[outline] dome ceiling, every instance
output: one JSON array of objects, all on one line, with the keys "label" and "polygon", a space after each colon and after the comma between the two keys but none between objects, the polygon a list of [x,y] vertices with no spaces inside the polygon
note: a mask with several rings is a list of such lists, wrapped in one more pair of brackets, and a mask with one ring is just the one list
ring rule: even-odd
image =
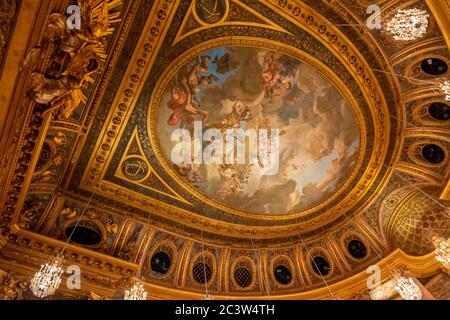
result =
[{"label": "dome ceiling", "polygon": [[[291,242],[301,233],[303,237],[316,234],[347,220],[373,197],[370,188],[381,186],[399,147],[396,131],[401,118],[394,116],[400,112],[393,80],[383,73],[375,74],[372,69],[382,69],[387,62],[375,54],[369,63],[360,52],[372,55],[369,45],[361,41],[359,49],[329,21],[306,6],[279,10],[257,3],[245,3],[231,1],[223,21],[211,24],[202,20],[189,3],[180,3],[167,32],[175,37],[162,37],[159,52],[149,42],[142,45],[143,57],[137,59],[138,69],[146,70],[148,77],[132,73],[129,87],[123,91],[122,103],[112,103],[117,109],[108,130],[93,123],[69,188],[94,189],[90,186],[100,183],[98,194],[110,197],[114,193],[144,212],[138,214],[146,217],[145,211],[153,211],[152,218],[178,222],[170,226],[191,233],[199,229],[208,233],[221,235],[226,242],[241,243],[242,235],[274,243]],[[184,129],[193,137],[197,121],[203,133],[211,129],[220,130],[222,139],[226,141],[226,130],[232,128],[251,129],[259,136],[260,130],[277,131],[279,139],[277,168],[252,165],[208,164],[198,164],[198,152],[209,147],[203,140],[201,148],[190,153],[183,162],[174,163],[172,157],[180,145],[172,136],[179,129]],[[148,68],[146,58],[155,51],[154,62]],[[243,29],[235,21],[236,17],[250,24]],[[139,94],[135,94],[133,86],[143,86]],[[128,107],[131,98],[138,100]],[[99,107],[109,108],[109,103]],[[95,144],[99,136],[102,142]]]},{"label": "dome ceiling", "polygon": [[[2,232],[16,247],[28,246],[41,253],[65,242],[74,231],[68,251],[74,258],[109,267],[109,288],[124,286],[122,278],[133,275],[142,261],[144,280],[161,287],[201,293],[206,283],[216,294],[235,295],[295,294],[323,287],[323,280],[336,284],[382,259],[398,247],[413,255],[424,255],[432,249],[426,240],[413,244],[418,221],[441,234],[449,231],[436,221],[446,216],[437,212],[449,204],[439,199],[450,175],[448,102],[436,86],[438,80],[449,75],[450,54],[434,10],[424,1],[378,0],[384,23],[400,9],[415,7],[430,13],[428,31],[417,41],[397,41],[384,30],[362,28],[367,18],[367,1],[270,0],[266,1],[214,0],[119,1],[110,6],[111,28],[105,38],[105,53],[95,57],[66,53],[67,48],[47,47],[44,60],[20,72],[23,111],[16,115],[13,122],[27,125],[23,128],[10,127],[14,156],[5,160]],[[64,85],[67,72],[79,75],[79,69],[89,72],[76,92],[82,98],[72,107],[36,101],[48,83]],[[59,13],[64,6],[47,5],[40,9]],[[37,49],[41,39],[33,39],[27,52]],[[49,27],[45,19],[37,21],[42,31]],[[242,162],[238,163],[239,144],[243,143]],[[424,218],[433,202],[431,221]],[[415,208],[415,217],[408,217],[408,208]],[[248,132],[249,139],[232,136]],[[11,244],[9,255],[18,258]]]}]

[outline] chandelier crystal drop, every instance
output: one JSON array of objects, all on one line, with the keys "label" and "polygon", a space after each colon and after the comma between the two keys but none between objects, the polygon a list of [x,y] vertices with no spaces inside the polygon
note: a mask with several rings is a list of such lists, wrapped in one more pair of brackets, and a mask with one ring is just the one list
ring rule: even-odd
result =
[{"label": "chandelier crystal drop", "polygon": [[444,79],[445,80],[441,80],[439,84],[439,88],[445,96],[445,100],[448,101],[450,101],[450,80]]},{"label": "chandelier crystal drop", "polygon": [[142,284],[137,280],[135,280],[134,284],[129,290],[125,290],[125,293],[124,300],[147,300],[147,293],[144,288]]},{"label": "chandelier crystal drop", "polygon": [[393,271],[392,275],[394,282],[394,287],[400,295],[404,300],[422,300],[422,291],[417,285],[411,277],[405,277],[398,271]]},{"label": "chandelier crystal drop", "polygon": [[448,239],[441,238],[437,236],[433,236],[432,239],[434,245],[436,249],[435,250],[435,256],[437,261],[441,262],[444,266],[445,268],[450,269],[450,238]]},{"label": "chandelier crystal drop", "polygon": [[37,297],[42,298],[50,296],[54,294],[58,288],[61,282],[63,272],[62,265],[64,259],[63,255],[59,254],[58,256],[52,258],[52,260],[44,265],[41,265],[41,269],[34,275],[30,282],[30,288],[33,294]]},{"label": "chandelier crystal drop", "polygon": [[214,297],[208,293],[206,293],[203,298],[202,300],[209,301],[215,300],[214,299]]},{"label": "chandelier crystal drop", "polygon": [[423,37],[426,33],[428,28],[429,22],[429,15],[426,11],[415,8],[413,9],[399,10],[395,16],[387,23],[386,30],[390,32],[393,38],[397,41],[411,41],[416,40]]}]

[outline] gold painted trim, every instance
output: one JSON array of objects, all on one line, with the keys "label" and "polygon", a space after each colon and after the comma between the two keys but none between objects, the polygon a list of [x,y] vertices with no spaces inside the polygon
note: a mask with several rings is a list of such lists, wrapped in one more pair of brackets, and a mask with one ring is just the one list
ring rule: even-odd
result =
[{"label": "gold painted trim", "polygon": [[188,12],[193,14],[194,17],[199,24],[203,26],[212,26],[220,24],[224,22],[227,18],[229,13],[230,7],[230,5],[229,0],[223,0],[225,3],[225,10],[223,14],[223,17],[218,21],[214,23],[208,23],[204,21],[200,18],[196,9],[195,8],[195,4],[196,6],[198,0],[193,0],[191,3],[190,7]]},{"label": "gold painted trim", "polygon": [[[138,43],[134,52],[113,102],[111,109],[106,119],[95,145],[88,164],[83,174],[82,180],[80,185],[90,190],[95,181],[100,181],[103,177],[106,170],[105,165],[110,162],[114,154],[120,139],[118,138],[123,131],[133,109],[132,107],[136,104],[139,94],[142,90],[145,81],[139,81],[137,85],[130,91],[131,95],[126,96],[127,88],[129,83],[133,83],[133,77],[137,77],[137,79],[146,79],[150,71],[153,62],[156,57],[157,52],[156,48],[160,45],[170,25],[172,19],[179,4],[180,0],[176,0],[169,3],[161,1],[156,5],[152,7],[150,14]],[[155,27],[157,22],[157,12],[165,7],[167,12],[166,23],[159,27]],[[99,155],[104,156],[105,160],[102,164],[95,160]],[[115,138],[108,138],[108,132],[113,133]],[[156,32],[158,32],[156,37],[151,36]]]},{"label": "gold painted trim", "polygon": [[419,166],[419,165],[408,163],[403,162],[399,162],[395,164],[395,169],[421,178],[425,180],[438,185],[442,185],[445,183],[445,179],[441,176],[432,171],[424,169],[424,168]]},{"label": "gold painted trim", "polygon": [[[74,252],[88,256],[95,256],[101,258],[105,262],[107,262],[125,267],[132,270],[137,271],[138,265],[109,255],[93,251],[90,249],[68,243],[66,247],[66,253]],[[65,247],[65,243],[60,240],[55,239],[39,234],[19,228],[16,224],[11,226],[11,231],[16,234],[37,241],[42,242],[54,247],[56,249]],[[9,245],[14,245],[12,244],[6,244]]]},{"label": "gold painted trim", "polygon": [[[138,135],[137,128],[135,128],[126,148],[123,157],[119,163],[114,176],[134,184],[137,184],[141,187],[163,195],[190,205],[193,205],[181,196],[161,178],[145,156],[140,140]],[[121,168],[123,161],[135,157],[139,158],[144,161],[148,168],[148,172],[145,177],[139,180],[132,180],[126,177],[123,173]],[[145,180],[151,177],[153,174],[155,178],[169,190],[172,194],[167,193],[162,191],[158,189],[152,188],[143,184]],[[140,155],[127,155],[127,151],[128,152],[134,140],[135,140],[137,144],[139,149]],[[141,195],[136,192],[135,195]]]},{"label": "gold painted trim", "polygon": [[[228,18],[229,8],[225,15],[225,19],[216,23],[212,24],[203,23],[196,13],[194,9],[193,10],[195,0],[193,1],[187,13],[185,18],[182,23],[173,43],[174,45],[194,34],[217,26],[241,26],[244,24],[248,26],[260,27],[273,30],[282,32],[287,34],[292,35],[292,34],[280,26],[274,23],[273,22],[254,10],[250,8],[239,0],[229,0],[241,8],[250,12],[255,16],[265,22],[265,24],[253,22],[241,21],[226,21],[226,18]],[[192,14],[200,25],[201,26],[185,33],[183,31],[190,17],[190,14]]]},{"label": "gold painted trim", "polygon": [[[353,276],[334,284],[305,292],[280,295],[274,295],[266,296],[264,292],[263,295],[233,295],[213,294],[216,300],[266,300],[269,298],[275,300],[320,300],[335,299],[342,300],[351,299],[356,293],[367,290],[367,280],[370,275],[364,270]],[[444,267],[434,259],[434,252],[421,257],[414,257],[409,255],[398,249],[377,263],[381,270],[382,284],[390,279],[390,271],[404,266],[418,277],[426,277],[431,276],[440,271]],[[203,300],[204,294],[177,289],[164,287],[152,284],[146,284],[151,299],[159,299],[163,298],[168,299],[185,300]],[[334,294],[330,297],[330,290]]]}]

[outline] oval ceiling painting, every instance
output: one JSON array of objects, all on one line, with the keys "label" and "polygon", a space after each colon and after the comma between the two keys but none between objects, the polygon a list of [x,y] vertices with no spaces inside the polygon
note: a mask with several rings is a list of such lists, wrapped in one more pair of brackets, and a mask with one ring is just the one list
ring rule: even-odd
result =
[{"label": "oval ceiling painting", "polygon": [[209,50],[199,55],[182,66],[171,79],[166,87],[158,109],[157,132],[163,153],[174,169],[183,179],[204,195],[237,210],[256,213],[276,214],[300,212],[315,206],[332,196],[346,180],[357,159],[360,141],[358,125],[349,105],[333,84],[316,69],[305,63],[283,54],[259,48],[231,46]]}]

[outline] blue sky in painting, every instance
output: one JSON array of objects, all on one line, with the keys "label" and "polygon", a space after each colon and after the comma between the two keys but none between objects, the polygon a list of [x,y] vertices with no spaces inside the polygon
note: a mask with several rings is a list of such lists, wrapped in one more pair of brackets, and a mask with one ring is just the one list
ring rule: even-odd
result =
[{"label": "blue sky in painting", "polygon": [[[236,69],[223,74],[217,72],[217,67],[215,63],[209,60],[208,65],[209,72],[203,73],[200,75],[205,76],[212,74],[218,78],[219,79],[212,84],[220,87],[224,82],[226,79],[233,75],[236,71]],[[210,56],[213,60],[216,56],[219,58],[225,54],[225,52],[226,54],[228,50],[229,49],[221,47],[223,48],[217,48],[204,53],[204,54],[201,55],[206,55]],[[196,95],[197,100],[201,102],[202,94],[202,90],[205,86],[200,84],[199,88],[201,89]]]}]

